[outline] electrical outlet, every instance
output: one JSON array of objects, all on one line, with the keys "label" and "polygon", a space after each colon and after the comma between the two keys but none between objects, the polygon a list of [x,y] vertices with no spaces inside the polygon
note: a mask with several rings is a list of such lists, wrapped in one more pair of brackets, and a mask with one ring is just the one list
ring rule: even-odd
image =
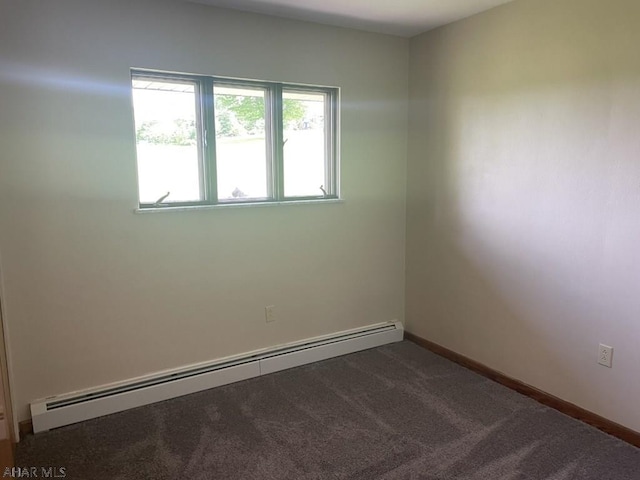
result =
[{"label": "electrical outlet", "polygon": [[613,347],[608,346],[600,343],[598,353],[598,363],[609,368],[612,368]]},{"label": "electrical outlet", "polygon": [[265,307],[265,318],[267,323],[275,322],[276,318],[275,306],[271,305]]}]

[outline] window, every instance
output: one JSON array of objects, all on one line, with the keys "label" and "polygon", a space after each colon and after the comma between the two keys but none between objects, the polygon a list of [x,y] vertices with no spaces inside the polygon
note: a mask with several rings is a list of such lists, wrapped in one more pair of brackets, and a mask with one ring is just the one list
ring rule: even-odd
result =
[{"label": "window", "polygon": [[132,72],[132,85],[135,120],[140,208],[146,208],[304,200],[337,198],[337,89],[179,74],[171,74],[136,70]]}]

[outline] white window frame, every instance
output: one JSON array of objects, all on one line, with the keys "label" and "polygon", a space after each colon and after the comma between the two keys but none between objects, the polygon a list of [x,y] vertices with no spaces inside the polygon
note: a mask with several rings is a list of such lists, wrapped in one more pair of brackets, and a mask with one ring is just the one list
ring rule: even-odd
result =
[{"label": "white window frame", "polygon": [[[249,80],[223,77],[162,72],[140,69],[131,69],[131,80],[160,80],[189,83],[195,85],[197,139],[201,201],[147,203],[139,202],[139,209],[147,209],[248,204],[260,204],[333,200],[339,199],[338,150],[338,114],[339,88]],[[216,148],[214,85],[221,85],[233,87],[249,87],[265,89],[265,128],[267,148],[267,198],[218,199],[217,188]],[[322,186],[324,193],[318,186],[318,195],[306,196],[286,196],[284,190],[283,91],[318,93],[325,95],[325,181]]]}]

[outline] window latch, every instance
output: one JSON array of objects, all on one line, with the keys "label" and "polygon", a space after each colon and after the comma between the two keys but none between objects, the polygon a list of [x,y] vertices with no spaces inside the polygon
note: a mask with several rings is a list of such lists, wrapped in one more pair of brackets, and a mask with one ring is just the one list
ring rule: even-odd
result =
[{"label": "window latch", "polygon": [[153,205],[155,207],[160,206],[167,197],[169,197],[170,193],[171,192],[167,192],[167,193],[159,198]]}]

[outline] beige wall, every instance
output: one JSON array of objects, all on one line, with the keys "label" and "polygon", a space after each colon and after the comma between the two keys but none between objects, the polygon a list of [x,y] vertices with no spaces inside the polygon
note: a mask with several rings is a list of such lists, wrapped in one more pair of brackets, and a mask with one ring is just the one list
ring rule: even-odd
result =
[{"label": "beige wall", "polygon": [[[34,399],[331,332],[404,317],[404,274],[408,43],[406,39],[266,17],[174,1],[0,0],[0,247],[5,290],[4,304],[11,341],[16,405],[20,419],[28,418],[27,403]],[[239,77],[338,86],[342,88],[342,204],[207,210],[190,213],[133,214],[137,201],[136,171],[129,70],[130,66]],[[277,322],[265,324],[264,305],[277,305]]]},{"label": "beige wall", "polygon": [[[634,0],[522,0],[414,38],[410,46],[410,127],[408,176],[406,316],[409,330],[569,401],[640,431],[640,381],[640,81],[640,2]],[[596,364],[597,345],[601,342],[615,346],[613,370]]]}]

